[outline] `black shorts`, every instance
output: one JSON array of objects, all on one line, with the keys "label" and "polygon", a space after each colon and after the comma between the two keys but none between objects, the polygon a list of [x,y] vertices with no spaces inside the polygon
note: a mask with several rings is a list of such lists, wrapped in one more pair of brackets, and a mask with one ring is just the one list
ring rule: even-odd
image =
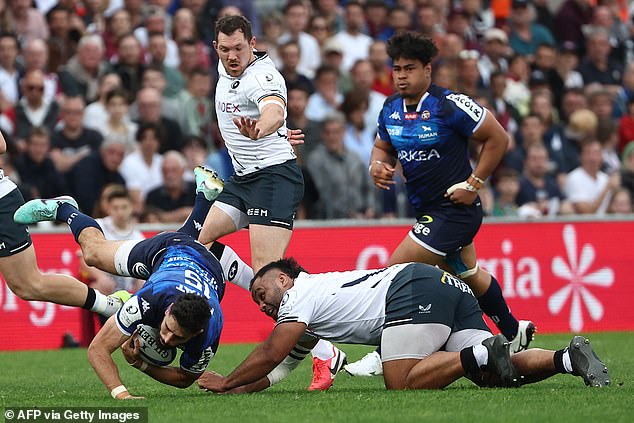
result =
[{"label": "black shorts", "polygon": [[14,222],[13,217],[14,213],[20,206],[24,204],[24,200],[20,191],[16,188],[0,199],[0,257],[8,257],[23,251],[31,245],[32,241],[26,225],[19,224]]},{"label": "black shorts", "polygon": [[435,267],[420,263],[415,263],[409,265],[398,273],[393,280],[386,294],[386,314],[384,328],[400,325],[437,323],[450,327],[452,333],[467,329],[489,330],[483,319],[481,310],[475,297],[466,283],[459,279]]},{"label": "black shorts", "polygon": [[471,244],[481,225],[483,217],[483,211],[479,198],[472,206],[461,206],[447,203],[431,208],[420,214],[409,235],[413,240],[428,250],[443,256],[458,251],[463,247]]},{"label": "black shorts", "polygon": [[304,194],[304,183],[301,169],[294,159],[284,163],[268,167],[250,174],[241,176],[233,175],[226,184],[222,192],[217,199],[217,203],[223,203],[233,207],[246,217],[249,224],[259,224],[269,226],[277,226],[292,230],[295,214]]}]

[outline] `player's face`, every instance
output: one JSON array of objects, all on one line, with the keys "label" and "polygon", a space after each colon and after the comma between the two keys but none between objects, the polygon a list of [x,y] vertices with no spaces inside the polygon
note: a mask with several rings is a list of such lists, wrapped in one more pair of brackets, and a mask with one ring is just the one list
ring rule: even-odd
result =
[{"label": "player's face", "polygon": [[226,71],[230,76],[237,77],[241,75],[252,60],[253,56],[253,51],[256,41],[254,36],[248,41],[241,30],[237,30],[229,35],[219,32],[217,40],[213,42],[214,47]]},{"label": "player's face", "polygon": [[159,341],[162,347],[175,347],[183,344],[190,340],[194,336],[180,326],[177,321],[168,310],[161,324],[159,334],[160,334]]},{"label": "player's face", "polygon": [[255,280],[252,287],[252,298],[258,305],[261,311],[273,319],[277,321],[279,307],[284,294],[287,290],[282,287],[284,284],[284,279],[289,277],[280,272],[272,270],[266,273],[261,277]]},{"label": "player's face", "polygon": [[407,99],[418,100],[422,97],[423,93],[427,90],[431,82],[431,64],[424,65],[418,60],[403,58],[397,58],[393,64],[393,76],[395,88],[400,95]]}]

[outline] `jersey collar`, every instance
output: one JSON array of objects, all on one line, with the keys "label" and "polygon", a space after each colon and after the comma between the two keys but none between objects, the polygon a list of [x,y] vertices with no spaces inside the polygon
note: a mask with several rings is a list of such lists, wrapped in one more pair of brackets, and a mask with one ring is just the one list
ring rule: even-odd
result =
[{"label": "jersey collar", "polygon": [[[422,97],[417,105],[416,110],[417,113],[420,112],[423,103],[425,99],[429,96],[429,92],[426,91]],[[406,114],[408,112],[406,102],[404,98],[403,99],[403,110]]]}]

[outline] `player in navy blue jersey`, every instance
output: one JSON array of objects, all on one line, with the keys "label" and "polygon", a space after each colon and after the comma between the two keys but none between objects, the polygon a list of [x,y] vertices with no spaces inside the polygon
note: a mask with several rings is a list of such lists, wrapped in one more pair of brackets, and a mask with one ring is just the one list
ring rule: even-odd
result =
[{"label": "player in navy blue jersey", "polygon": [[[206,247],[196,241],[198,231],[212,201],[222,189],[221,185],[209,186],[206,182],[220,180],[197,169],[197,203],[204,203],[204,207],[197,207],[183,227],[176,232],[166,232],[144,240],[114,241],[106,240],[97,222],[78,210],[72,198],[64,197],[48,200],[31,200],[18,209],[14,216],[16,222],[26,225],[49,219],[67,223],[81,248],[86,263],[110,273],[147,280],[142,289],[125,302],[118,312],[108,320],[92,342],[88,351],[88,357],[95,371],[115,399],[135,399],[122,384],[117,367],[111,356],[120,346],[129,363],[160,382],[182,388],[190,386],[204,371],[217,349],[223,324],[223,316],[220,306],[224,291],[225,280],[221,263]],[[142,361],[135,332],[142,330],[142,324],[158,331],[157,342],[164,348],[181,347],[180,367],[164,367]],[[213,248],[218,257],[223,257],[224,246],[219,244]],[[236,277],[235,270],[229,279]]]},{"label": "player in navy blue jersey", "polygon": [[[404,33],[392,37],[388,43],[388,52],[393,62],[393,74],[396,94],[386,99],[378,120],[378,133],[372,153],[369,171],[375,185],[386,190],[392,185],[397,161],[402,165],[409,201],[417,213],[417,221],[390,258],[388,265],[413,261],[436,265],[454,274],[467,282],[477,297],[480,307],[495,323],[511,344],[511,351],[517,352],[527,348],[536,329],[531,321],[517,321],[510,312],[495,277],[478,267],[473,240],[482,222],[483,213],[478,191],[497,166],[505,153],[509,137],[493,115],[468,96],[431,84],[432,60],[438,51],[432,40],[414,33]],[[360,361],[343,367],[351,374],[360,375],[377,374],[381,372],[379,356],[375,351]],[[481,155],[474,170],[471,166],[468,153],[468,142],[470,138],[482,143]]]}]

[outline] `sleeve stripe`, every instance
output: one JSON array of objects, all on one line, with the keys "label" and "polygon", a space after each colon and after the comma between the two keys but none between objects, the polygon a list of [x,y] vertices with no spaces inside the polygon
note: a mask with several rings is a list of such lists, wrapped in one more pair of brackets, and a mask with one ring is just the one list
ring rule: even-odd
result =
[{"label": "sleeve stripe", "polygon": [[472,133],[474,133],[478,130],[485,120],[489,110],[483,107],[484,112],[480,120],[476,125],[473,130]]},{"label": "sleeve stripe", "polygon": [[298,317],[288,317],[277,321],[276,326],[283,323],[295,322],[299,322]]},{"label": "sleeve stripe", "polygon": [[304,355],[308,354],[309,351],[310,353],[310,349],[297,345],[293,348],[293,351],[298,354],[304,354]]},{"label": "sleeve stripe", "polygon": [[286,106],[286,100],[281,94],[273,93],[268,93],[266,94],[261,96],[261,97],[257,99],[257,103],[260,103],[263,99],[267,97],[274,96],[280,98],[284,103]]},{"label": "sleeve stripe", "polygon": [[123,327],[120,323],[117,317],[119,316],[116,316],[115,318],[115,322],[118,328],[123,334],[127,336],[131,336],[132,334],[125,329]]},{"label": "sleeve stripe", "polygon": [[287,355],[289,356],[296,360],[300,361],[304,359],[306,355],[297,355],[292,352]]}]

